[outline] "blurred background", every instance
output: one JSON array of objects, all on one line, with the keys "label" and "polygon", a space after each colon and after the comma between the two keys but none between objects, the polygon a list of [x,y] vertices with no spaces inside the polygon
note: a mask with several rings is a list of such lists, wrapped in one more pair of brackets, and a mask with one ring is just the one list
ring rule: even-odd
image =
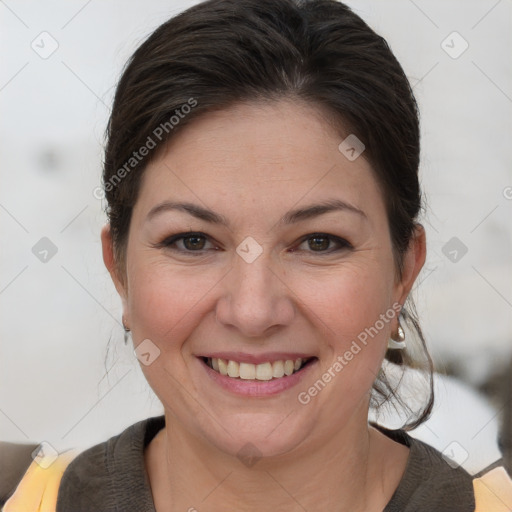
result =
[{"label": "blurred background", "polygon": [[[177,1],[92,0],[28,1],[2,0],[0,4],[0,43],[2,48],[0,74],[0,225],[2,234],[0,276],[0,440],[23,443],[47,441],[58,450],[89,446],[108,439],[136,421],[164,412],[145,380],[130,346],[124,346],[120,301],[101,259],[100,230],[105,223],[104,202],[100,194],[103,138],[115,86],[125,62],[140,43],[163,21],[197,2]],[[432,355],[441,374],[437,382],[439,399],[431,422],[414,433],[444,451],[449,450],[470,469],[495,461],[498,430],[506,452],[511,433],[512,281],[512,59],[512,2],[508,0],[387,0],[346,2],[373,28],[387,40],[411,82],[421,110],[422,136],[421,180],[428,210],[422,218],[428,237],[428,257],[413,294]]]}]

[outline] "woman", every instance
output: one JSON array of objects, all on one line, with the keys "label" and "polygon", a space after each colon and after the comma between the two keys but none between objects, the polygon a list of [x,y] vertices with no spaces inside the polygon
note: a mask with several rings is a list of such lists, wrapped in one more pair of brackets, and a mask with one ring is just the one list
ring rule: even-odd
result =
[{"label": "woman", "polygon": [[[119,81],[108,129],[104,174],[108,222],[101,234],[104,260],[122,300],[124,329],[130,332],[143,373],[164,407],[165,415],[135,424],[114,438],[79,453],[64,453],[46,469],[34,462],[3,510],[37,510],[43,504],[60,511],[262,511],[440,511],[507,510],[502,498],[512,489],[503,468],[493,468],[478,480],[405,432],[427,420],[434,397],[399,430],[389,430],[368,421],[369,408],[397,398],[385,377],[385,359],[401,366],[423,365],[432,376],[431,362],[411,304],[403,307],[426,258],[425,231],[417,219],[421,206],[418,172],[420,146],[417,106],[407,79],[385,41],[346,6],[330,0],[214,0],[195,6],[160,26],[135,52]],[[424,350],[419,362],[411,357]]]}]

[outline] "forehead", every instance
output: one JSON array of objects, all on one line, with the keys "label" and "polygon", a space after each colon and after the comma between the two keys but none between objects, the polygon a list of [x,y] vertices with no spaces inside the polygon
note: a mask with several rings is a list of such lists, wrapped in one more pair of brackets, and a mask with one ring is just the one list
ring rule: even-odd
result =
[{"label": "forehead", "polygon": [[350,161],[338,148],[344,139],[327,120],[324,110],[310,106],[283,101],[263,104],[249,103],[205,114],[193,121],[173,137],[164,152],[148,165],[144,173],[136,209],[142,214],[161,201],[186,197],[213,206],[222,206],[225,211],[236,204],[264,207],[264,210],[290,207],[294,204],[333,197],[353,203],[370,214],[382,215],[384,208],[383,198],[370,165],[363,156]]}]

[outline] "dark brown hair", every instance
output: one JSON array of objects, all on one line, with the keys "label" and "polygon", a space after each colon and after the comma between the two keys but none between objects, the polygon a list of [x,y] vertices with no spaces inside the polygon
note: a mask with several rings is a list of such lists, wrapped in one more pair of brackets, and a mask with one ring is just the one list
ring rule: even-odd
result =
[{"label": "dark brown hair", "polygon": [[[347,6],[335,0],[210,0],[194,6],[162,24],[141,44],[129,60],[118,83],[111,115],[108,123],[103,178],[115,255],[121,279],[125,271],[124,258],[131,217],[145,167],[156,156],[175,133],[206,112],[223,109],[239,102],[272,101],[287,99],[303,102],[327,113],[326,120],[336,126],[341,137],[354,133],[365,145],[364,156],[371,164],[385,201],[398,277],[402,276],[404,255],[412,239],[422,205],[418,176],[420,144],[418,108],[408,80],[385,40],[375,32]],[[427,369],[430,395],[425,407],[411,416],[404,428],[412,429],[427,419],[433,406],[433,367],[412,301],[409,297],[402,315],[407,328],[417,334],[424,356],[421,362],[413,360],[407,351],[388,351],[385,358],[400,365]],[[373,387],[373,406],[392,396],[406,407],[382,371]],[[144,158],[134,157],[134,152],[143,147],[149,148]]]}]

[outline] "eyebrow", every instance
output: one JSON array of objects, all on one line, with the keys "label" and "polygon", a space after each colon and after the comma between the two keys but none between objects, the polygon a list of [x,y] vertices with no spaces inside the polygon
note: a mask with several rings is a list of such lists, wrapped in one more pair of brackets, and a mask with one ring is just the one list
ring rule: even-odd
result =
[{"label": "eyebrow", "polygon": [[[367,220],[367,216],[364,211],[344,201],[337,199],[329,199],[322,202],[287,212],[280,220],[277,224],[292,224],[319,216],[334,211],[344,211],[356,214],[362,218]],[[146,217],[146,222],[163,212],[170,211],[182,211],[208,223],[217,224],[229,227],[229,221],[222,215],[208,209],[192,203],[184,202],[165,201],[151,208]]]}]

